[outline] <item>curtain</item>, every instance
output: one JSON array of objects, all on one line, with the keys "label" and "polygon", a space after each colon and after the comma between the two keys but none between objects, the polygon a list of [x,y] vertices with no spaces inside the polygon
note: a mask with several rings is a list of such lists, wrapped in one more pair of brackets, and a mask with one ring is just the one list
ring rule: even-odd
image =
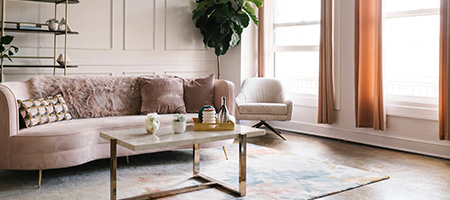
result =
[{"label": "curtain", "polygon": [[270,0],[265,0],[263,1],[263,5],[259,10],[258,17],[259,21],[258,30],[258,77],[263,77],[265,76],[266,64],[267,66],[269,56],[268,51],[268,38],[270,37],[267,35],[271,33],[270,28],[270,7],[271,3]]},{"label": "curtain", "polygon": [[450,140],[449,119],[450,121],[450,86],[449,88],[450,78],[450,0],[441,0],[440,15],[440,64],[439,87],[439,139],[444,140]]},{"label": "curtain", "polygon": [[386,130],[386,120],[384,108],[383,95],[382,70],[382,30],[381,26],[382,22],[382,17],[381,8],[382,0],[355,0],[355,86],[355,115],[356,127],[371,127],[377,130]]},{"label": "curtain", "polygon": [[318,94],[319,98],[318,105],[318,123],[328,124],[332,124],[334,121],[334,97],[333,74],[333,0],[321,0],[321,11],[320,34],[319,59],[319,90]]}]

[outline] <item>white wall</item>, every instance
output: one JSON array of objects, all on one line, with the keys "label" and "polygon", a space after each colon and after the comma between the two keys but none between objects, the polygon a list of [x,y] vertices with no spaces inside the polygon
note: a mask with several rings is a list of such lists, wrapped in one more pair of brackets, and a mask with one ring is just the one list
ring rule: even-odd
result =
[{"label": "white wall", "polygon": [[[448,158],[450,158],[450,141],[442,141],[438,140],[438,122],[434,120],[417,119],[395,116],[387,116],[387,131],[377,131],[367,128],[355,128],[354,116],[354,13],[354,0],[344,0],[342,1],[336,1],[336,20],[335,53],[336,59],[335,64],[336,70],[335,75],[337,88],[336,93],[337,110],[335,115],[336,121],[334,125],[320,125],[316,123],[317,117],[317,107],[308,107],[296,105],[294,108],[294,116],[291,122],[272,122],[272,124],[282,129],[339,139],[412,152]],[[241,65],[242,68],[247,68],[247,65]],[[241,49],[241,53],[248,50]]]},{"label": "white wall", "polygon": [[[80,68],[67,70],[69,75],[112,75],[135,74],[176,74],[187,77],[197,77],[206,75],[217,71],[214,52],[204,49],[201,35],[191,19],[192,11],[196,7],[195,0],[80,0],[81,4],[69,5],[69,24],[74,31],[80,31],[80,35],[69,35],[69,56],[73,64],[77,64]],[[6,21],[39,22],[43,23],[54,15],[54,4],[6,0]],[[53,36],[49,34],[28,34],[12,32],[6,33],[16,36],[14,44],[20,48],[19,56],[29,56],[33,55],[48,56],[53,56]],[[54,69],[6,68],[5,73],[5,81],[25,80],[36,74],[52,74]],[[13,64],[53,64],[53,60],[31,60],[15,59]],[[64,6],[60,5],[58,9],[58,20],[63,16]],[[58,36],[58,46],[62,47],[64,36]],[[61,47],[57,54],[64,52]],[[62,73],[63,69],[56,72]]]}]

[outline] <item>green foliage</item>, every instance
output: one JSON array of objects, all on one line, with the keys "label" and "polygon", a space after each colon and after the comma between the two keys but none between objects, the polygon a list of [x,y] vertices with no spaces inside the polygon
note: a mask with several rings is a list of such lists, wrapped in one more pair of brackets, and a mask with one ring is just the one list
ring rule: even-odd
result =
[{"label": "green foliage", "polygon": [[204,39],[202,40],[206,47],[210,47],[215,49],[215,54],[218,56],[226,54],[229,48],[237,46],[240,42],[243,29],[249,25],[250,19],[258,26],[258,20],[253,7],[252,4],[259,8],[263,5],[261,0],[197,0],[197,7],[193,12],[192,20],[196,20],[195,26],[199,28]]},{"label": "green foliage", "polygon": [[11,56],[12,56],[16,53],[18,53],[19,49],[18,47],[11,45],[10,45],[14,38],[14,36],[5,35],[7,36],[2,36],[0,39],[0,48],[1,56],[2,58],[6,58],[12,62]]},{"label": "green foliage", "polygon": [[47,24],[52,23],[59,23],[59,20],[58,20],[54,18],[51,18],[46,21]]}]

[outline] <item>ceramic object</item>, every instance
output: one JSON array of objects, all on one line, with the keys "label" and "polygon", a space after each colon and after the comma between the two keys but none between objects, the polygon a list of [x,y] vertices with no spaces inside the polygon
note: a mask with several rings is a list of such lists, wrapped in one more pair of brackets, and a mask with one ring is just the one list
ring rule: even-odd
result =
[{"label": "ceramic object", "polygon": [[147,133],[152,134],[156,132],[159,128],[160,127],[159,116],[158,117],[157,113],[151,113],[147,115],[147,119],[145,119],[145,128],[147,132]]},{"label": "ceramic object", "polygon": [[221,123],[227,123],[229,120],[229,114],[228,110],[226,106],[226,97],[222,97],[222,105],[220,109],[219,110],[218,115],[217,119],[218,117],[218,122]]},{"label": "ceramic object", "polygon": [[203,108],[202,117],[202,123],[216,123],[216,116],[215,109],[213,108],[205,108],[204,110]]},{"label": "ceramic object", "polygon": [[[57,62],[62,66],[64,66],[65,62],[64,64],[65,61],[64,54],[60,54],[57,59]],[[70,59],[68,55],[67,56],[67,64],[71,63],[70,62]]]},{"label": "ceramic object", "polygon": [[174,132],[174,133],[178,134],[180,133],[184,133],[186,129],[186,121],[173,121],[172,124],[172,128]]},{"label": "ceramic object", "polygon": [[203,110],[208,108],[211,109],[211,108],[214,109],[214,107],[209,105],[204,105],[206,106],[203,106],[200,110],[198,114],[198,120],[199,118],[200,122],[203,122]]},{"label": "ceramic object", "polygon": [[[58,26],[58,31],[65,31],[66,29],[66,22],[65,18],[62,18],[60,21],[59,25]],[[69,25],[68,23],[67,25],[67,29],[69,33],[71,30],[70,26]]]},{"label": "ceramic object", "polygon": [[48,23],[48,29],[51,31],[57,31],[58,29],[59,24],[54,22],[50,23]]}]

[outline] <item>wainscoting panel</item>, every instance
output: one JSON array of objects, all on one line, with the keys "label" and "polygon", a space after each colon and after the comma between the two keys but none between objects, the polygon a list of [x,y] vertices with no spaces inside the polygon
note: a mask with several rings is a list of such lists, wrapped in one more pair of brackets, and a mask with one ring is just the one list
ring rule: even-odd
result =
[{"label": "wainscoting panel", "polygon": [[195,27],[195,21],[191,20],[192,15],[192,11],[196,8],[195,0],[165,0],[165,51],[208,51],[204,48],[203,41],[202,43],[203,38],[201,34],[199,29]]},{"label": "wainscoting panel", "polygon": [[206,76],[212,73],[211,71],[206,71],[207,70],[203,71],[165,71],[164,74],[171,75],[182,76],[180,77],[187,78],[197,78]]},{"label": "wainscoting panel", "polygon": [[124,50],[155,50],[155,17],[156,13],[155,6],[155,0],[124,0]]}]

